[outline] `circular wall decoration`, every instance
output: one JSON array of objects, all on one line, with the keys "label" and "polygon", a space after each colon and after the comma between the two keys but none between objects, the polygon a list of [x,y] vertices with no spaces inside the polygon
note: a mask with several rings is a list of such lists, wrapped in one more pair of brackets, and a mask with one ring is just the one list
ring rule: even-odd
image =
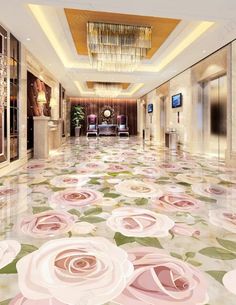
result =
[{"label": "circular wall decoration", "polygon": [[114,109],[110,106],[104,106],[101,111],[101,115],[102,121],[108,121],[114,117]]},{"label": "circular wall decoration", "polygon": [[111,114],[111,111],[108,109],[106,109],[103,113],[104,117],[109,118],[110,118]]}]

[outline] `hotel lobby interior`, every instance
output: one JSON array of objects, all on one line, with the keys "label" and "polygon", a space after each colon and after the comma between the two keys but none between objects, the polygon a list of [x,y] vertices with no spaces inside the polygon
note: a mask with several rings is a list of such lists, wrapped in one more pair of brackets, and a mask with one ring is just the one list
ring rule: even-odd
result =
[{"label": "hotel lobby interior", "polygon": [[210,0],[206,1],[168,0],[125,1],[105,0],[1,0],[0,17],[0,305],[236,305],[236,1]]}]

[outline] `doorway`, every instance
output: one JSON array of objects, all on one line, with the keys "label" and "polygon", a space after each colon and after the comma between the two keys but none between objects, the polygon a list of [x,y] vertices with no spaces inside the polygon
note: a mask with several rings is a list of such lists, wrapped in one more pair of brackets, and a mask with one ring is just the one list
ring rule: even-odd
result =
[{"label": "doorway", "polygon": [[142,113],[141,121],[142,131],[142,136],[144,140],[146,136],[146,134],[145,136],[146,128],[146,110],[147,112],[146,107],[146,103],[144,100],[142,104],[142,109],[141,113]]}]

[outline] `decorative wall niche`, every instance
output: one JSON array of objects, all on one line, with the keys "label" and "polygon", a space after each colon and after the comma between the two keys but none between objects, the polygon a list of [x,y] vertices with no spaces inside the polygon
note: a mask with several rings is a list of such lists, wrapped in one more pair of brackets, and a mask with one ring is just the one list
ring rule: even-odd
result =
[{"label": "decorative wall niche", "polygon": [[27,149],[32,149],[33,147],[33,117],[35,116],[39,116],[41,115],[40,110],[40,108],[37,101],[39,91],[44,91],[45,93],[46,98],[46,102],[44,106],[44,115],[50,117],[51,115],[50,99],[51,97],[51,88],[37,77],[30,72],[28,70],[27,75]]}]

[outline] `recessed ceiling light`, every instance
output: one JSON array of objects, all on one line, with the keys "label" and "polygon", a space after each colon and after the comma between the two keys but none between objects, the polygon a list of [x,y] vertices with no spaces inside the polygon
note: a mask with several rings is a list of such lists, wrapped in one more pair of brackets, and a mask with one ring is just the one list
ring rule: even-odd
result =
[{"label": "recessed ceiling light", "polygon": [[28,37],[28,38],[25,39],[28,41],[30,41],[32,39]]}]

